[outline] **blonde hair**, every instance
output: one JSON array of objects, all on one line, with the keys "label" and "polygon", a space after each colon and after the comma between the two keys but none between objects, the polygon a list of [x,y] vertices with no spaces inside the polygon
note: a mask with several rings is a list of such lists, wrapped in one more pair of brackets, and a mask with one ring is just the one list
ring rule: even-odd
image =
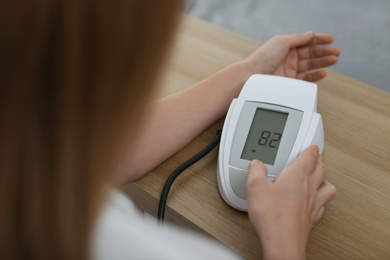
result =
[{"label": "blonde hair", "polygon": [[0,4],[0,155],[0,259],[85,259],[90,257],[90,237],[94,222],[105,196],[104,185],[108,169],[126,134],[131,133],[131,123],[135,120],[134,111],[140,107],[149,95],[171,42],[182,4],[180,0],[149,1],[137,0],[58,0],[20,1],[0,1]]}]

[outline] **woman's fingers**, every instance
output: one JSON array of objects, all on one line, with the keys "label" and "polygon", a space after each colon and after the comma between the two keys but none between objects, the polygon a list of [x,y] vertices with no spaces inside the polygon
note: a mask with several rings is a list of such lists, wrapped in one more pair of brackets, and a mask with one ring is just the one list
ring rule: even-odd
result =
[{"label": "woman's fingers", "polygon": [[328,34],[318,33],[313,33],[314,35],[312,39],[309,44],[310,45],[320,45],[329,44],[333,43],[334,39],[332,35]]},{"label": "woman's fingers", "polygon": [[304,59],[318,58],[326,56],[339,56],[341,53],[340,49],[334,46],[321,46],[315,45],[313,46],[308,46],[302,47],[297,49],[299,59],[305,60]]},{"label": "woman's fingers", "polygon": [[310,177],[310,182],[313,190],[316,191],[319,189],[324,182],[325,175],[325,171],[322,156],[320,155],[319,154],[316,165]]},{"label": "woman's fingers", "polygon": [[256,160],[254,160],[250,162],[248,169],[247,188],[247,190],[250,190],[255,186],[261,185],[263,183],[268,182],[267,175],[267,169],[264,164],[260,161]]},{"label": "woman's fingers", "polygon": [[[312,173],[316,166],[317,158],[318,160],[319,149],[318,147],[313,145],[306,149],[303,153],[298,156],[296,160],[281,173],[278,178],[279,179],[285,176],[292,177],[290,173],[294,173],[294,178],[300,175],[304,176],[308,176]],[[287,172],[289,173],[284,173]]]},{"label": "woman's fingers", "polygon": [[337,63],[338,57],[341,53],[339,48],[333,46],[329,46],[309,45],[312,44],[322,44],[331,43],[334,39],[329,35],[323,34],[317,34],[317,37],[309,44],[305,46],[301,47],[297,49],[298,59],[299,59],[297,71],[297,78],[300,79],[312,82],[314,82],[326,77],[326,70],[318,70],[320,69],[328,67]]},{"label": "woman's fingers", "polygon": [[338,57],[336,56],[328,56],[324,57],[315,59],[301,60],[298,63],[298,69],[297,73],[296,78],[299,79],[311,82],[315,82],[323,78],[327,75],[325,68],[329,66],[333,65],[338,62]]},{"label": "woman's fingers", "polygon": [[255,195],[259,190],[259,186],[266,185],[267,182],[268,184],[267,173],[267,169],[265,165],[260,161],[256,160],[254,160],[250,162],[248,169],[248,175],[246,185],[246,190],[248,201],[249,204],[251,199],[251,198],[257,196]]},{"label": "woman's fingers", "polygon": [[331,56],[327,56],[319,58],[314,58],[302,60],[299,60],[298,65],[298,73],[306,72],[327,67],[335,64],[338,60],[338,56],[332,55]]},{"label": "woman's fingers", "polygon": [[290,48],[295,48],[308,45],[320,45],[329,44],[333,42],[334,40],[333,36],[329,34],[321,34],[312,32],[309,32],[301,34],[296,34],[281,36],[279,37],[285,37],[285,39],[289,41],[290,45]]},{"label": "woman's fingers", "polygon": [[323,205],[320,209],[314,212],[314,216],[312,216],[312,226],[310,227],[314,227],[320,219],[322,216],[325,210],[324,206]]},{"label": "woman's fingers", "polygon": [[317,223],[322,216],[324,212],[325,208],[324,209],[325,204],[329,202],[335,198],[336,196],[336,189],[334,185],[333,185],[329,182],[325,180],[324,180],[319,187],[319,188],[316,195],[315,202],[313,209],[312,216],[312,227]]},{"label": "woman's fingers", "polygon": [[319,70],[315,71],[311,71],[309,72],[299,73],[297,75],[297,79],[299,79],[311,82],[315,82],[321,79],[326,77],[327,73],[326,74],[326,70]]},{"label": "woman's fingers", "polygon": [[332,200],[336,197],[336,189],[334,185],[333,185],[329,182],[325,180],[318,190],[317,196],[316,199],[316,203],[320,206],[318,207],[322,206],[328,202]]}]

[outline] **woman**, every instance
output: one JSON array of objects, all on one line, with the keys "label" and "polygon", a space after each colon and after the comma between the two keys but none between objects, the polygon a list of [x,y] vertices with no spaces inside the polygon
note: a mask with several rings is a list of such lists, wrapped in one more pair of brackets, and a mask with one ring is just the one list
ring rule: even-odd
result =
[{"label": "woman", "polygon": [[[325,45],[334,41],[330,35],[310,33],[274,37],[246,59],[232,65],[185,91],[152,103],[148,102],[168,54],[179,19],[182,3],[178,0],[155,1],[115,0],[88,1],[84,0],[0,1],[0,69],[1,91],[0,163],[1,167],[0,194],[0,259],[29,259],[144,258],[173,258],[214,256],[235,257],[231,252],[215,244],[171,228],[161,230],[142,220],[133,209],[130,202],[111,187],[140,178],[199,134],[207,127],[225,114],[232,99],[237,96],[245,80],[254,73],[272,74],[313,81],[326,77],[325,71],[319,70],[337,62],[338,48]],[[311,228],[322,215],[325,204],[335,197],[335,187],[324,180],[324,168],[316,147],[311,147],[304,153],[271,184],[265,180],[266,169],[260,161],[250,163],[247,187],[249,217],[261,240],[265,257],[276,258],[284,254],[292,258],[304,257],[307,240]],[[151,237],[170,238],[156,240]]]}]

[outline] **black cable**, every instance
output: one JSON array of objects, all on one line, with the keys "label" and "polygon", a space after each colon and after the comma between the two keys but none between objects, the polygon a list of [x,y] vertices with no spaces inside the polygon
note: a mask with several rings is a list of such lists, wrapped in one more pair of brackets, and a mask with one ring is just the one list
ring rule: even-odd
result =
[{"label": "black cable", "polygon": [[212,150],[213,150],[220,141],[222,132],[222,130],[218,130],[214,139],[204,148],[198,153],[186,161],[174,170],[169,177],[166,182],[162,191],[160,198],[157,218],[160,223],[163,223],[166,204],[168,196],[169,190],[177,176],[178,176],[185,170],[198,161],[206,155]]}]

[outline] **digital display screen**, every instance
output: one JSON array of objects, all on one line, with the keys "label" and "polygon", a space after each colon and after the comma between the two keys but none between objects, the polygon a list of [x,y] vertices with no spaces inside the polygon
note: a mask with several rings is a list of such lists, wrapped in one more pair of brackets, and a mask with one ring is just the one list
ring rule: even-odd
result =
[{"label": "digital display screen", "polygon": [[245,143],[243,151],[241,155],[241,159],[250,160],[257,159],[268,165],[274,165],[276,157],[288,117],[288,113],[281,112],[259,108],[257,108]]}]

